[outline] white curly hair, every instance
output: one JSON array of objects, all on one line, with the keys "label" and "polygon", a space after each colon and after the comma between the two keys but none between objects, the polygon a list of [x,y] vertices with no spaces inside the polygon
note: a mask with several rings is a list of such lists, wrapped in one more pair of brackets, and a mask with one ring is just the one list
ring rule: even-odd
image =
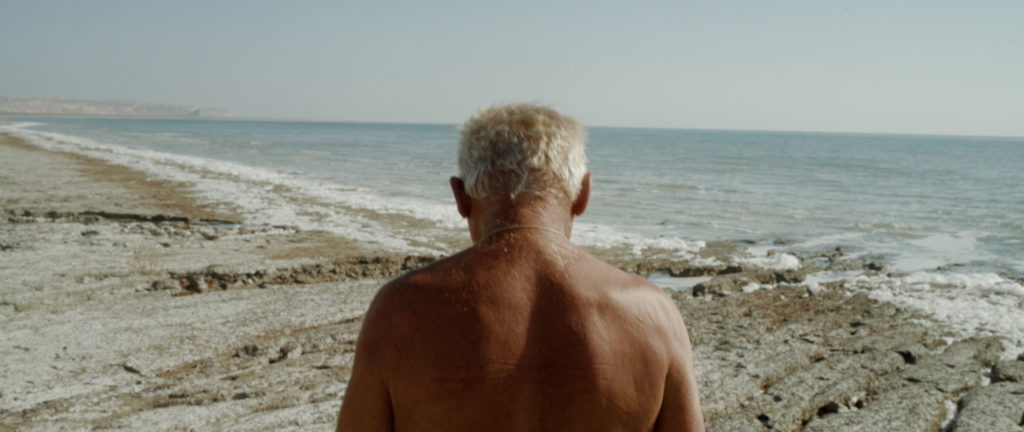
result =
[{"label": "white curly hair", "polygon": [[531,104],[495,105],[480,111],[459,128],[461,135],[458,160],[460,172],[467,194],[475,198],[506,196],[513,200],[523,196],[549,196],[560,193],[574,200],[580,191],[582,180],[586,173],[587,159],[585,153],[586,131],[577,121],[550,108]]}]

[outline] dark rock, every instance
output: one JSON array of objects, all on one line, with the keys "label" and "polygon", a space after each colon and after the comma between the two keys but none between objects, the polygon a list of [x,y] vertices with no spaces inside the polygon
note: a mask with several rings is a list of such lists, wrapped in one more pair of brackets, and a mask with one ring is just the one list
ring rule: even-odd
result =
[{"label": "dark rock", "polygon": [[939,430],[946,415],[944,396],[939,392],[926,386],[913,385],[879,395],[868,403],[862,409],[841,412],[823,417],[810,420],[802,430],[804,432],[839,432],[882,431],[895,430],[911,432],[934,432]]},{"label": "dark rock", "polygon": [[692,277],[703,276],[708,273],[709,269],[705,267],[691,265],[688,263],[674,263],[668,267],[668,274],[673,277]]},{"label": "dark rock", "polygon": [[126,363],[121,364],[121,366],[125,371],[133,374],[140,375],[144,375],[141,371],[134,367]]},{"label": "dark rock", "polygon": [[1024,431],[1020,423],[1024,418],[1024,383],[1018,382],[1002,382],[972,390],[959,401],[957,415],[950,427],[950,432],[957,432]]},{"label": "dark rock", "polygon": [[985,367],[990,367],[998,361],[1005,350],[999,337],[990,336],[992,337],[981,337],[971,338],[955,342],[948,347],[943,351],[942,355],[947,363],[965,363],[972,360]]},{"label": "dark rock", "polygon": [[289,342],[279,348],[278,353],[278,357],[270,359],[270,363],[275,363],[282,360],[289,359],[293,359],[297,358],[302,355],[303,351],[303,347],[299,344],[293,342]]},{"label": "dark rock", "polygon": [[743,268],[737,265],[729,265],[723,269],[718,272],[719,275],[725,275],[737,273],[741,273],[743,270]]},{"label": "dark rock", "polygon": [[91,237],[95,236],[99,234],[99,232],[95,230],[87,230],[82,232],[81,231],[81,236],[86,237]]},{"label": "dark rock", "polygon": [[956,342],[947,347],[941,354],[923,359],[914,364],[908,366],[899,374],[903,379],[912,383],[925,383],[954,396],[981,385],[983,378],[982,371],[996,360],[1003,351],[1002,345],[996,337],[972,338]]},{"label": "dark rock", "polygon": [[783,378],[766,389],[765,393],[757,396],[748,404],[752,410],[770,413],[777,429],[786,431],[797,430],[806,420],[815,416],[837,413],[842,406],[846,406],[860,394],[864,394],[879,373],[893,372],[902,362],[898,355],[887,352],[873,352],[860,355],[839,355],[814,363]]},{"label": "dark rock", "polygon": [[1024,360],[1009,360],[997,362],[992,368],[991,375],[992,382],[996,383],[1001,382],[1024,382]]},{"label": "dark rock", "polygon": [[180,282],[177,279],[166,278],[153,281],[148,291],[153,291],[174,290],[179,289],[182,287]]},{"label": "dark rock", "polygon": [[[845,352],[853,353],[876,352],[887,352],[906,349],[915,345],[920,345],[925,335],[924,330],[917,329],[911,330],[891,332],[883,334],[870,334],[866,335],[856,334],[848,329],[838,329],[827,335],[827,339],[836,339],[835,348]],[[854,331],[860,331],[869,327],[865,326],[857,326]]]},{"label": "dark rock", "polygon": [[840,405],[835,402],[830,402],[818,409],[817,415],[820,417],[823,417],[827,415],[832,414],[838,413],[840,409]]},{"label": "dark rock", "polygon": [[186,279],[187,283],[184,287],[186,290],[194,292],[203,292],[207,290],[208,286],[204,276],[199,274],[193,274]]},{"label": "dark rock", "polygon": [[902,357],[907,364],[916,364],[919,359],[931,354],[934,348],[931,349],[920,343],[915,343],[898,347],[894,351]]},{"label": "dark rock", "polygon": [[693,296],[702,296],[706,295],[725,296],[737,292],[744,285],[751,282],[741,273],[731,273],[717,276],[706,282],[696,284],[692,289]]},{"label": "dark rock", "polygon": [[209,228],[197,230],[197,231],[205,240],[217,240],[219,237],[215,230]]},{"label": "dark rock", "polygon": [[189,219],[185,217],[162,215],[145,215],[126,213],[120,213],[101,211],[84,211],[77,214],[69,214],[65,217],[77,217],[85,223],[86,220],[93,220],[97,222],[104,219],[121,222],[152,222],[156,223],[167,222],[177,222],[190,223]]},{"label": "dark rock", "polygon": [[7,218],[8,222],[14,224],[24,224],[35,223],[38,221],[33,217],[16,216],[12,216]]},{"label": "dark rock", "polygon": [[[819,345],[805,343],[787,344],[778,339],[786,337],[781,330],[764,337],[760,342],[761,350],[751,346],[737,349],[754,353],[754,355],[746,358],[740,367],[706,370],[699,374],[698,380],[702,388],[713,388],[717,390],[702,395],[702,404],[707,422],[716,424],[715,430],[745,430],[741,425],[761,425],[753,420],[756,415],[767,410],[755,412],[737,413],[737,407],[745,405],[753,398],[763,395],[762,389],[767,388],[806,367],[812,359],[821,356],[826,350]],[[736,425],[721,429],[717,425],[719,420]],[[756,406],[749,409],[760,409]],[[742,418],[731,418],[737,415]],[[766,408],[774,408],[773,404]]]}]

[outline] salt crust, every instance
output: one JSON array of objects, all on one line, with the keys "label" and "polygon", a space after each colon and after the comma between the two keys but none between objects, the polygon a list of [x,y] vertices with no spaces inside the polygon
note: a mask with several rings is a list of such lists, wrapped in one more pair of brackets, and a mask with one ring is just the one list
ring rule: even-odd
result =
[{"label": "salt crust", "polygon": [[800,268],[800,260],[796,256],[785,253],[780,253],[764,257],[742,258],[738,259],[739,263],[744,263],[771,270],[796,270]]},{"label": "salt crust", "polygon": [[917,272],[906,275],[861,275],[848,280],[847,287],[856,292],[865,292],[870,298],[918,310],[941,322],[949,325],[964,336],[993,335],[1005,338],[1007,348],[1003,355],[1005,359],[1014,358],[1024,351],[1024,288],[1018,283],[990,273],[959,274],[944,274],[928,272]]}]

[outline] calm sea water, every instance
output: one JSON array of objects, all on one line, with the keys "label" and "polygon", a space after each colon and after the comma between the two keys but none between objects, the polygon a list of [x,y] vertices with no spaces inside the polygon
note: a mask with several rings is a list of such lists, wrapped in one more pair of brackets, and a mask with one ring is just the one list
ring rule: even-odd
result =
[{"label": "calm sea water", "polygon": [[[802,250],[841,246],[852,252],[884,257],[904,272],[953,266],[1018,275],[1024,272],[1024,151],[1024,139],[934,136],[589,128],[588,155],[596,183],[589,212],[581,220],[592,243],[620,241],[647,244],[658,238],[671,245],[673,241],[744,240]],[[359,190],[363,201],[379,198],[378,211],[399,211],[442,224],[458,225],[447,186],[448,177],[456,173],[455,157],[458,135],[453,125],[422,125],[166,120],[69,119],[28,119],[36,124],[21,130],[55,132],[71,138],[88,138],[102,145],[207,159],[207,168],[233,170],[225,162],[320,184],[325,190]],[[373,203],[361,202],[361,207],[374,209]]]},{"label": "calm sea water", "polygon": [[[588,213],[578,219],[572,240],[585,245],[623,247],[641,255],[652,248],[668,249],[689,257],[708,240],[742,240],[755,260],[771,248],[806,253],[841,247],[849,254],[884,260],[898,273],[878,276],[858,273],[814,276],[811,283],[842,278],[848,289],[921,310],[969,334],[995,334],[1009,338],[1012,354],[1024,351],[1024,143],[1023,138],[589,128],[588,155],[595,185]],[[465,235],[448,189],[448,178],[456,173],[457,132],[454,125],[372,124],[224,121],[11,118],[0,120],[0,131],[16,134],[41,147],[84,154],[147,171],[152,177],[191,184],[203,201],[223,204],[243,214],[247,223],[281,224],[332,231],[391,251],[449,253],[438,239]],[[420,223],[401,225],[394,221],[411,217]]]}]

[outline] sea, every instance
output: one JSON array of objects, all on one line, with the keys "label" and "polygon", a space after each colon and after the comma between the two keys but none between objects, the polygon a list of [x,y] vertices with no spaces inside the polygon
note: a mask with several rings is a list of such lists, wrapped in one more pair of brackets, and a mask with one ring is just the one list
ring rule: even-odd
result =
[{"label": "sea", "polygon": [[[827,281],[844,280],[845,290],[866,292],[874,298],[917,309],[967,334],[997,334],[1008,338],[1013,352],[1024,352],[1024,137],[994,137],[590,127],[586,149],[594,184],[589,210],[575,222],[572,241],[585,246],[620,249],[641,256],[656,250],[692,259],[710,241],[731,241],[744,247],[735,260],[765,267],[791,265],[784,257],[841,249],[846,255],[884,262],[887,271],[877,274],[858,271],[814,275],[806,282],[818,288]],[[447,183],[457,173],[456,156],[459,135],[456,125],[311,122],[8,117],[0,120],[0,131],[16,135],[39,147],[81,154],[142,170],[152,178],[188,184],[200,201],[242,214],[244,224],[289,226],[334,232],[387,252],[445,254],[453,252],[443,239],[466,235]],[[653,275],[651,279],[664,286],[684,291],[700,280]]]}]

